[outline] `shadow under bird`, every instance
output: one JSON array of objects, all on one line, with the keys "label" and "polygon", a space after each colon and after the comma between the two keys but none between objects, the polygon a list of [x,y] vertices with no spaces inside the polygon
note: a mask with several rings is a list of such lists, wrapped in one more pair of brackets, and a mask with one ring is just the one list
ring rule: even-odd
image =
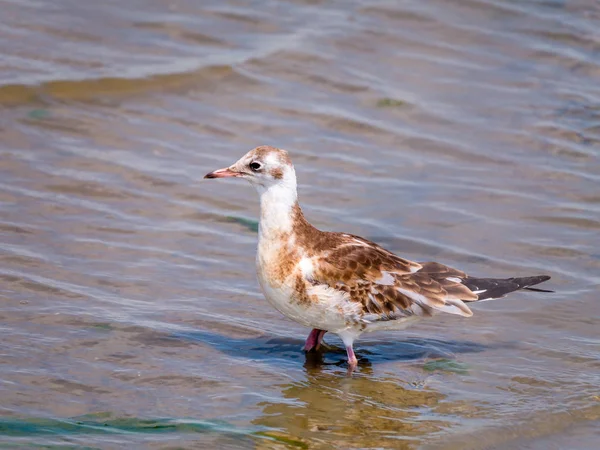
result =
[{"label": "shadow under bird", "polygon": [[543,292],[552,292],[530,287],[550,279],[548,275],[502,279],[471,277],[461,271],[436,262],[414,262],[400,257],[370,241],[355,235],[318,230],[306,220],[298,203],[295,169],[287,152],[270,146],[261,146],[253,149],[232,165],[207,174],[205,178],[240,177],[250,182],[259,193],[261,206],[256,264],[259,283],[268,302],[287,317],[312,329],[305,343],[304,351],[318,350],[326,332],[336,333],[345,344],[350,370],[358,365],[352,344],[364,332],[384,330],[399,330],[416,321],[440,313],[446,313],[469,317],[473,314],[467,303],[500,298],[511,292],[521,289]]}]

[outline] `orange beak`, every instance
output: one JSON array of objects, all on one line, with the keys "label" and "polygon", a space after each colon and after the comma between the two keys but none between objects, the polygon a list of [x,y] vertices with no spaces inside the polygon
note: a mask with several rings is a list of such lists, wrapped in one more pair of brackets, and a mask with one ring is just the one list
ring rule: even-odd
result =
[{"label": "orange beak", "polygon": [[205,179],[218,178],[234,177],[238,177],[241,176],[241,173],[234,171],[229,168],[222,168],[224,169],[219,169],[209,173],[204,176]]}]

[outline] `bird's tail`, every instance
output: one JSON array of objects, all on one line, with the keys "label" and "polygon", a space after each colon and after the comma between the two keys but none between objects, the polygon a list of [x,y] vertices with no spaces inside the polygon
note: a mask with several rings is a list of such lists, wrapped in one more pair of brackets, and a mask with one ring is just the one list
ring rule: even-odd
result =
[{"label": "bird's tail", "polygon": [[521,289],[538,292],[552,293],[553,291],[530,287],[549,280],[552,277],[544,275],[525,277],[517,278],[500,279],[484,278],[474,278],[468,277],[462,280],[462,284],[466,285],[473,293],[477,294],[478,299],[473,301],[481,301],[497,299],[503,297],[511,292]]}]

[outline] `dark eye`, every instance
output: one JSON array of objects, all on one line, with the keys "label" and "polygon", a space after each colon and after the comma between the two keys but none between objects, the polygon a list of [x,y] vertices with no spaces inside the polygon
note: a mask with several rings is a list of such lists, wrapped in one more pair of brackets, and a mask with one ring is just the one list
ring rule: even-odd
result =
[{"label": "dark eye", "polygon": [[249,164],[249,166],[253,171],[257,171],[261,168],[261,164],[258,162],[253,162]]}]

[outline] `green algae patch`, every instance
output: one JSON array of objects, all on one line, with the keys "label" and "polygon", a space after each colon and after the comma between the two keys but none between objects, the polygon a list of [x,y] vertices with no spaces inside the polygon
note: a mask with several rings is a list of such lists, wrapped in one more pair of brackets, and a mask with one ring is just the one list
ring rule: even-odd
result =
[{"label": "green algae patch", "polygon": [[109,323],[100,322],[89,325],[89,328],[101,331],[111,331],[115,330],[115,327],[110,323]]},{"label": "green algae patch", "polygon": [[101,434],[142,433],[204,433],[213,432],[228,435],[251,436],[261,430],[254,428],[243,428],[232,425],[224,421],[208,421],[188,419],[166,419],[112,418],[107,412],[68,419],[36,418],[27,419],[11,418],[4,417],[0,419],[0,436],[11,437],[19,437],[45,435]]},{"label": "green algae patch", "polygon": [[398,107],[403,107],[408,105],[408,103],[404,101],[390,98],[382,98],[377,101],[376,106],[381,108]]},{"label": "green algae patch", "polygon": [[259,225],[258,221],[241,217],[233,216],[227,216],[226,219],[229,223],[230,222],[236,223],[241,225],[247,229],[254,232],[258,232]]},{"label": "green algae patch", "polygon": [[305,449],[309,448],[308,444],[302,441],[271,432],[258,432],[254,434],[260,437],[264,437],[295,448]]},{"label": "green algae patch", "polygon": [[47,118],[50,117],[50,111],[46,109],[40,109],[42,108],[38,109],[34,109],[28,112],[27,114],[27,118],[29,119],[38,120],[42,120]]},{"label": "green algae patch", "polygon": [[468,374],[468,366],[464,363],[459,362],[455,360],[447,359],[438,359],[436,360],[429,361],[422,366],[425,371],[434,372],[440,371],[441,372],[447,372],[461,374]]}]

